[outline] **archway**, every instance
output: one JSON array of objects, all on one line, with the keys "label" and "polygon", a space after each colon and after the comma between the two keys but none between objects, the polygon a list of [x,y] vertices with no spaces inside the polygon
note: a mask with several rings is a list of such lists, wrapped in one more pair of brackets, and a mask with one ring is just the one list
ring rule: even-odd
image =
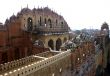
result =
[{"label": "archway", "polygon": [[48,45],[53,51],[54,47],[54,43],[52,39],[48,41]]},{"label": "archway", "polygon": [[32,31],[33,27],[33,23],[32,18],[29,17],[27,20],[27,29],[28,31]]},{"label": "archway", "polygon": [[60,38],[59,37],[56,41],[56,50],[58,51],[60,48],[62,44],[62,42]]}]

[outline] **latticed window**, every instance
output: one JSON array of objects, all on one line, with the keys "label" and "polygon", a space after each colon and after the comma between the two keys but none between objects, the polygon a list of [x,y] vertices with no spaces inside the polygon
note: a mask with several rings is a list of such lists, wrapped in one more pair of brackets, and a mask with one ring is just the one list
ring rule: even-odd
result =
[{"label": "latticed window", "polygon": [[63,22],[61,22],[61,26],[63,29]]}]

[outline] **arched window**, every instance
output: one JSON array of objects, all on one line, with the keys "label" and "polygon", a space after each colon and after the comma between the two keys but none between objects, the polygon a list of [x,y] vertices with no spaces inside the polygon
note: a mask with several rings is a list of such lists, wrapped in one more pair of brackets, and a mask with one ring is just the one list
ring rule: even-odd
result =
[{"label": "arched window", "polygon": [[27,20],[27,29],[28,31],[32,31],[33,27],[33,23],[32,18],[29,17]]},{"label": "arched window", "polygon": [[48,19],[48,22],[50,26],[51,29],[52,27],[51,19]]},{"label": "arched window", "polygon": [[48,41],[48,45],[53,51],[54,47],[54,43],[52,39]]},{"label": "arched window", "polygon": [[56,27],[58,23],[57,19],[56,18]]},{"label": "arched window", "polygon": [[61,26],[63,29],[63,22],[61,22]]},{"label": "arched window", "polygon": [[58,51],[60,48],[62,44],[62,42],[60,38],[59,37],[56,41],[56,50]]}]

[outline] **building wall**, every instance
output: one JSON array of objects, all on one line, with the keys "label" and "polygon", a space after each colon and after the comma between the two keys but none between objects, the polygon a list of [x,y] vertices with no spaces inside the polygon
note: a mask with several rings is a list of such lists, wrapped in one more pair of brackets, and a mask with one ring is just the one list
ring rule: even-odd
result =
[{"label": "building wall", "polygon": [[102,58],[103,60],[102,56],[103,58],[102,54],[103,55],[101,50],[98,54],[97,53],[95,57],[96,61],[95,59],[96,63],[96,69],[98,65],[103,65],[103,63],[102,60],[103,62]]},{"label": "building wall", "polygon": [[[95,53],[94,44],[91,42],[83,42],[85,43],[81,43],[83,44],[77,47],[75,47],[77,48],[73,50],[71,54],[71,69],[73,73],[72,75],[74,76],[79,75],[81,75],[83,73],[84,76],[95,76],[95,71],[96,67],[95,60],[95,55],[94,51]],[[90,69],[89,72],[87,69]],[[77,70],[78,74],[76,72]],[[83,68],[82,66],[83,64]],[[84,69],[85,67],[86,69]]]},{"label": "building wall", "polygon": [[[94,45],[93,43],[89,42],[84,42],[82,45],[77,47],[78,48],[73,49],[72,53],[71,50],[64,51],[64,53],[60,53],[50,57],[49,56],[47,56],[44,54],[45,55],[41,57],[48,57],[50,58],[46,59],[45,59],[34,63],[34,61],[31,65],[31,63],[28,65],[22,67],[16,70],[15,73],[13,70],[12,72],[14,73],[12,73],[8,75],[13,75],[18,76],[16,75],[25,76],[37,76],[35,75],[42,76],[68,76],[70,73],[70,76],[72,75],[74,76],[78,75],[76,73],[77,70],[80,74],[81,69],[83,71],[84,71],[84,75],[85,76],[95,76],[95,72],[96,66],[95,61],[94,62],[90,60],[94,60],[96,59],[92,59],[96,56],[94,56],[94,52],[92,51],[95,51],[93,47]],[[25,63],[22,61],[29,61],[24,59],[26,58],[23,59],[25,60],[20,59],[22,60],[20,60],[16,62],[20,65],[18,65],[13,62],[12,64],[16,64],[14,65],[17,66],[21,67],[19,66]],[[86,64],[86,63],[91,64],[91,62],[93,62],[91,66],[88,66],[89,70],[90,69],[89,71],[85,69],[85,72],[84,69],[82,66],[82,65]],[[11,66],[11,64],[7,63],[7,64]],[[6,68],[9,68],[7,65]],[[98,56],[97,59],[98,61]],[[3,66],[2,68],[4,69]],[[89,53],[88,51],[89,49]],[[48,55],[50,54],[46,54]],[[38,56],[40,56],[39,54]],[[88,65],[84,65],[86,66]],[[13,65],[12,67],[14,67]],[[88,61],[89,60],[91,61]]]}]

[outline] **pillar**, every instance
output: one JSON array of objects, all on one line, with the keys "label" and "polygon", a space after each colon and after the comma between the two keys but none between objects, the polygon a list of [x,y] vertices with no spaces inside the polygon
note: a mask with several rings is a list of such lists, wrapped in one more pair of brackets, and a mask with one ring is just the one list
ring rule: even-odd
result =
[{"label": "pillar", "polygon": [[54,50],[56,50],[56,39],[52,40],[54,41]]}]

